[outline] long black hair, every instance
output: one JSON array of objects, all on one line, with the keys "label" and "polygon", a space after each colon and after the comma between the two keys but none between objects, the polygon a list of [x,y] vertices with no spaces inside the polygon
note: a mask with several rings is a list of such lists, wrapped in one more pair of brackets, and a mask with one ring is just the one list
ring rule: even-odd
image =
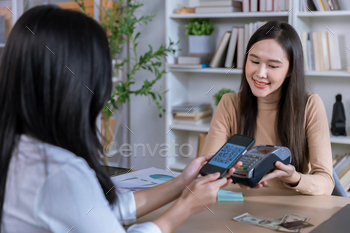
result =
[{"label": "long black hair", "polygon": [[247,58],[251,47],[259,41],[270,39],[274,40],[285,50],[289,63],[288,75],[282,85],[281,96],[278,105],[278,111],[275,124],[276,133],[282,145],[288,147],[292,153],[292,163],[298,171],[302,172],[304,160],[304,155],[306,151],[306,144],[304,124],[305,112],[307,97],[304,70],[304,63],[302,45],[298,35],[294,28],[287,23],[276,21],[270,21],[261,27],[253,34],[248,43],[246,50],[246,54],[243,63],[240,91],[240,113],[238,127],[239,133],[254,137],[256,129],[257,103],[257,99],[252,92],[247,81],[245,69]]},{"label": "long black hair", "polygon": [[106,172],[102,167],[99,160],[102,147],[97,135],[96,120],[101,110],[109,98],[111,91],[111,61],[107,37],[103,30],[96,21],[80,12],[64,10],[52,5],[46,5],[32,8],[23,14],[13,28],[10,34],[3,53],[0,65],[0,223],[1,225],[7,175],[10,161],[17,143],[20,134],[26,134],[42,141],[68,150],[80,157],[84,158],[94,171],[110,205],[116,201],[116,196],[113,184]]}]

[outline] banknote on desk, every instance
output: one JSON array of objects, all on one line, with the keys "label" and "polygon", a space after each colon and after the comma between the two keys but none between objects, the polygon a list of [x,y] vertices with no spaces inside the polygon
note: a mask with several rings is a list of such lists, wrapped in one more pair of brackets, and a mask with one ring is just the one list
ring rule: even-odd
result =
[{"label": "banknote on desk", "polygon": [[281,223],[290,222],[299,220],[303,221],[307,221],[309,219],[308,218],[300,216],[294,214],[290,214],[286,215],[282,218],[280,218],[273,220],[263,218],[250,215],[249,213],[246,213],[241,215],[234,218],[233,219],[237,221],[246,223],[258,226],[267,228],[284,232],[300,232],[301,230],[302,229],[293,230],[289,230],[280,226],[277,226]]},{"label": "banknote on desk", "polygon": [[[305,222],[309,220],[309,218],[293,214],[288,214],[287,216],[286,214],[280,222],[280,224],[283,223],[298,221],[303,221]],[[278,226],[276,230],[284,232],[300,232],[301,230],[302,229],[290,230],[280,226]]]},{"label": "banknote on desk", "polygon": [[280,224],[279,218],[276,222],[276,220],[271,220],[259,217],[257,217],[253,216],[248,213],[244,213],[246,214],[243,214],[234,218],[233,219],[237,221],[246,223],[263,227],[275,230],[277,229],[279,222]]}]

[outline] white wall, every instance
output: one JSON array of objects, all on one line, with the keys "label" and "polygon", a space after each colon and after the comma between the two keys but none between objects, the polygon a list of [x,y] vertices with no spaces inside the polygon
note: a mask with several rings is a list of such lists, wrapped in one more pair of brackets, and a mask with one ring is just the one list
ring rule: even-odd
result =
[{"label": "white wall", "polygon": [[[143,96],[132,96],[130,103],[130,113],[129,128],[135,134],[129,133],[130,137],[129,137],[133,152],[130,158],[130,167],[134,167],[134,169],[139,169],[151,167],[165,168],[165,159],[159,156],[160,145],[165,143],[165,117],[159,118],[157,108],[155,104],[150,98]],[[161,0],[149,0],[143,2],[144,6],[139,8],[136,15],[139,17],[143,15],[151,15],[156,14],[152,21],[145,25],[137,27],[137,31],[142,32],[138,40],[139,43],[137,51],[139,56],[148,51],[148,43],[152,46],[154,50],[158,49],[161,44],[165,45],[165,1]],[[151,80],[155,77],[150,71],[140,70],[135,76],[135,82],[133,90],[141,87],[145,79]],[[163,79],[159,81],[154,89],[164,91],[165,81],[164,83],[164,76]],[[134,150],[135,144],[142,144],[146,147],[144,155],[141,146],[136,151]],[[155,155],[151,158],[151,154],[155,149]],[[149,146],[147,149],[147,143]]]}]

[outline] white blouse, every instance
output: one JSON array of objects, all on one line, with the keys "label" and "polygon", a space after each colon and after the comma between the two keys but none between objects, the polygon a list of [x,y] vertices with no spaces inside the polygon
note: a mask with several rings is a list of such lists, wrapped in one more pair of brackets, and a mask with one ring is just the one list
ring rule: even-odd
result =
[{"label": "white blouse", "polygon": [[[26,135],[22,135],[10,163],[7,178],[1,232],[6,233],[45,233],[49,232],[72,233],[107,233],[126,232],[122,226],[132,224],[136,219],[136,208],[134,196],[131,192],[123,194],[118,194],[118,202],[111,208],[97,179],[95,172],[90,168],[85,160],[66,150],[40,141]],[[127,233],[161,233],[159,227],[151,222],[133,225],[128,229]]]}]

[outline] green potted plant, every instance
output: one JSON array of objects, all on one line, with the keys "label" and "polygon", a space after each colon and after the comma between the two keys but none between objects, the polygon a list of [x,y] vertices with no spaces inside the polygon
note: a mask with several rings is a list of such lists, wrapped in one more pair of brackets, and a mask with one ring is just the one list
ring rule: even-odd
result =
[{"label": "green potted plant", "polygon": [[219,103],[223,95],[227,93],[234,93],[236,92],[228,88],[223,88],[221,89],[216,93],[213,95],[214,100],[214,104],[216,107]]},{"label": "green potted plant", "polygon": [[211,55],[212,53],[212,47],[211,38],[210,36],[214,30],[214,26],[211,22],[210,24],[210,19],[206,18],[194,18],[189,20],[189,24],[185,25],[186,31],[186,35],[190,36],[189,37],[189,54],[192,55]]},{"label": "green potted plant", "polygon": [[[177,52],[174,48],[176,44],[169,40],[169,46],[160,45],[158,49],[154,50],[152,46],[148,44],[148,51],[140,56],[137,52],[138,40],[141,32],[135,33],[137,26],[150,22],[156,15],[148,15],[137,18],[134,12],[144,4],[137,1],[127,0],[106,0],[99,6],[100,10],[100,24],[107,34],[111,54],[114,73],[118,73],[117,71],[121,70],[126,74],[126,78],[118,80],[105,107],[102,111],[102,124],[104,129],[110,129],[110,124],[115,125],[115,122],[109,122],[113,112],[123,104],[130,101],[130,95],[143,96],[150,96],[157,106],[160,118],[164,110],[161,104],[163,92],[154,90],[154,85],[162,78],[166,71],[161,68],[162,64],[162,60],[166,60],[167,54]],[[138,88],[134,87],[135,81],[134,76],[140,69],[148,70],[154,78],[144,80],[142,87]],[[103,144],[106,148],[111,141],[110,130],[104,130],[103,136],[105,140]],[[122,56],[122,52],[125,45],[133,55],[126,58]],[[73,0],[78,3],[82,12],[86,13],[83,0]],[[105,154],[104,163],[108,162]],[[128,69],[123,69],[126,65]]]}]

